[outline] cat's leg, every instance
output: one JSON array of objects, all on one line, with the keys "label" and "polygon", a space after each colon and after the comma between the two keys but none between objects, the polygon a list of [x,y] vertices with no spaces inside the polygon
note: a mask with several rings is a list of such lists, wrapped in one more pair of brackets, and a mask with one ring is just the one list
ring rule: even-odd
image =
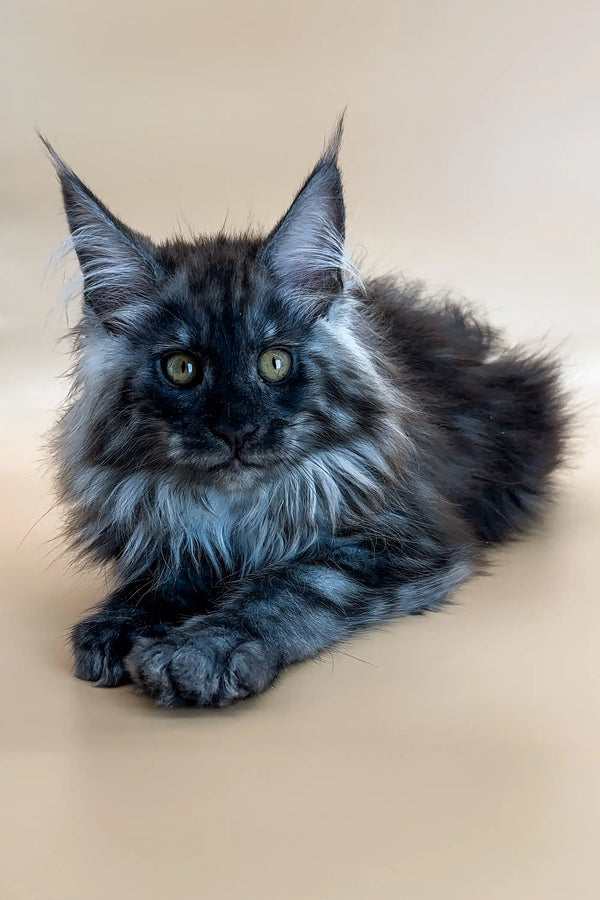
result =
[{"label": "cat's leg", "polygon": [[147,581],[136,581],[117,590],[98,606],[93,614],[76,624],[71,631],[71,642],[74,658],[74,670],[77,677],[94,682],[97,686],[110,687],[122,684],[130,680],[129,675],[124,665],[124,659],[131,650],[134,641],[143,636],[157,636],[165,634],[181,617],[181,604],[170,604],[167,597],[152,589]]},{"label": "cat's leg", "polygon": [[[473,566],[466,553],[458,552],[417,567],[396,561],[386,578],[368,568],[368,564],[350,569],[332,563],[294,564],[281,571],[255,575],[229,596],[218,611],[205,616],[196,616],[172,630],[162,639],[140,638],[125,662],[138,691],[147,694],[159,705],[226,706],[262,691],[273,682],[281,670],[293,663],[309,658],[355,632],[395,616],[436,608],[472,573]],[[370,552],[374,567],[380,570],[382,564]]]}]

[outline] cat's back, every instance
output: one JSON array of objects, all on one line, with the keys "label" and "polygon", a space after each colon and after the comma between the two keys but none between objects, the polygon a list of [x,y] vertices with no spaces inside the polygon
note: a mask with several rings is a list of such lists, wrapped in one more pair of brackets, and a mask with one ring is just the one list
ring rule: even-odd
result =
[{"label": "cat's back", "polygon": [[446,298],[427,298],[420,283],[403,282],[390,277],[367,280],[365,287],[365,309],[375,328],[377,337],[389,357],[406,372],[431,383],[431,379],[446,379],[457,373],[457,368],[466,368],[484,362],[497,343],[496,333],[487,323],[474,315],[470,308]]}]

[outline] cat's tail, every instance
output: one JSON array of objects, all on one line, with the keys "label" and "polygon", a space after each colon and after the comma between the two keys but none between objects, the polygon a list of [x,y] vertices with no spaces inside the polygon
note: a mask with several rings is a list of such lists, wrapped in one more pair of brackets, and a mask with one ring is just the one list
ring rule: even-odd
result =
[{"label": "cat's tail", "polygon": [[552,474],[565,457],[567,431],[570,417],[557,363],[552,356],[529,356],[516,351],[509,351],[479,367],[481,396],[485,396],[480,438],[485,445],[484,465],[478,468],[464,512],[482,541],[495,543],[508,540],[528,530],[539,518],[552,496]]}]

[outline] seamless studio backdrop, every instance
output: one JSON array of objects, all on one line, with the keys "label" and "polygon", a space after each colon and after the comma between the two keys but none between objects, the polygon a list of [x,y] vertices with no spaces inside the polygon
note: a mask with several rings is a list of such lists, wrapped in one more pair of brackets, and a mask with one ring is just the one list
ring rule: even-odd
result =
[{"label": "seamless studio backdrop", "polygon": [[[599,5],[578,0],[371,2],[181,2],[4,0],[0,10],[0,428],[1,677],[0,788],[2,800],[0,894],[8,900],[188,896],[338,900],[409,897],[413,900],[584,900],[598,897],[597,837],[600,827],[598,598],[600,327],[598,242],[600,237]],[[368,272],[398,271],[470,299],[517,342],[560,346],[577,411],[576,435],[559,502],[537,536],[496,556],[490,576],[472,581],[445,612],[398,622],[287,673],[277,688],[255,701],[224,712],[161,712],[126,688],[99,692],[71,677],[65,635],[72,622],[106,590],[101,575],[70,570],[57,538],[59,522],[44,461],[43,437],[66,390],[64,283],[73,269],[45,265],[67,233],[54,174],[35,135],[36,126],[119,217],[158,240],[175,230],[209,231],[275,223],[319,153],[340,109],[348,107],[341,160],[346,186],[349,249]],[[67,314],[77,320],[77,300]]]}]

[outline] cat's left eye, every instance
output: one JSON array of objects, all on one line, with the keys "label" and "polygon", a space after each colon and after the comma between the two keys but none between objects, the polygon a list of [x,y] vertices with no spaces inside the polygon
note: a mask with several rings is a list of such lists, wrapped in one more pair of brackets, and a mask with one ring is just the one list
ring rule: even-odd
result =
[{"label": "cat's left eye", "polygon": [[268,382],[279,382],[285,379],[291,371],[292,363],[292,358],[289,352],[280,348],[270,348],[260,354],[258,361],[258,369],[261,376]]},{"label": "cat's left eye", "polygon": [[190,387],[197,383],[200,378],[201,371],[200,366],[196,359],[189,354],[182,352],[170,353],[162,359],[162,368],[165,375],[174,385],[181,387]]}]

